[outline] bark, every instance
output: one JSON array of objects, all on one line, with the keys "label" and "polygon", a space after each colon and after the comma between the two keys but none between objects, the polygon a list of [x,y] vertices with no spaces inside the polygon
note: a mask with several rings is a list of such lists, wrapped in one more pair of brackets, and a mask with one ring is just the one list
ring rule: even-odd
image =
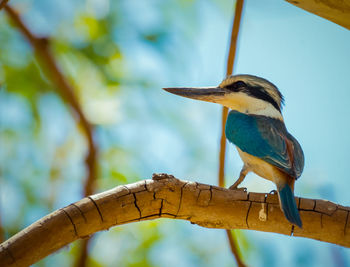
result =
[{"label": "bark", "polygon": [[302,9],[331,21],[348,29],[350,29],[350,1],[348,0],[291,0],[285,0],[288,2]]},{"label": "bark", "polygon": [[277,195],[233,190],[198,183],[179,180],[170,175],[162,174],[155,174],[152,180],[146,180],[127,185],[123,185],[107,191],[87,197],[77,202],[56,211],[39,220],[15,235],[0,245],[0,258],[1,266],[27,266],[34,263],[57,250],[80,238],[85,238],[98,231],[106,230],[113,226],[135,222],[160,218],[166,218],[186,220],[203,227],[227,229],[246,229],[278,233],[286,235],[305,237],[350,247],[350,225],[349,208],[328,201],[302,198],[296,198],[303,223],[303,230],[292,226],[284,217],[279,207]]}]

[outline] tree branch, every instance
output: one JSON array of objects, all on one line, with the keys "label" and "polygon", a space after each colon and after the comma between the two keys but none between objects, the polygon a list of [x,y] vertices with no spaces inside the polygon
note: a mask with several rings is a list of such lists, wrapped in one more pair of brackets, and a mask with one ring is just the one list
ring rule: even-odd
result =
[{"label": "tree branch", "polygon": [[[227,62],[226,77],[232,74],[235,61],[237,45],[237,41],[239,32],[244,0],[237,0],[236,2],[235,11],[232,28],[228,55]],[[220,146],[219,151],[219,161],[218,184],[220,187],[224,187],[225,183],[224,176],[225,178],[225,165],[226,145],[225,126],[228,113],[228,108],[223,106],[222,113]],[[246,267],[240,256],[237,242],[236,237],[233,231],[226,230],[226,235],[227,235],[231,251],[234,256],[239,267]]]},{"label": "tree branch", "polygon": [[[6,1],[2,1],[1,6],[4,2],[4,9],[22,34],[26,37],[33,48],[37,56],[42,64],[42,68],[47,77],[51,80],[52,84],[57,88],[59,93],[65,101],[67,101],[72,109],[74,117],[77,123],[81,125],[87,139],[88,151],[85,161],[87,169],[87,175],[84,186],[83,195],[86,196],[93,194],[95,190],[95,184],[97,168],[97,149],[95,146],[93,138],[93,128],[86,118],[74,93],[74,89],[65,78],[58,66],[49,48],[49,40],[46,38],[41,38],[34,35],[21,19],[19,15],[10,6],[5,6]],[[85,266],[87,255],[87,251],[90,239],[86,239],[82,241],[81,250],[77,260],[76,267]]]},{"label": "tree branch", "polygon": [[5,239],[5,235],[4,230],[2,225],[2,221],[1,210],[0,211],[0,243],[4,241]]},{"label": "tree branch", "polygon": [[46,75],[57,89],[61,96],[68,102],[72,109],[75,120],[81,125],[86,136],[88,145],[88,153],[86,157],[86,164],[88,171],[88,173],[84,189],[84,196],[91,195],[94,190],[94,185],[96,174],[96,148],[94,144],[92,131],[92,127],[86,118],[74,93],[74,88],[70,85],[61,72],[49,48],[49,40],[46,38],[42,38],[35,36],[23,22],[15,10],[8,6],[3,7],[7,13],[19,30],[27,39],[34,49],[37,56],[42,64],[42,68]]},{"label": "tree branch", "polygon": [[[230,44],[228,57],[227,62],[226,76],[232,75],[236,55],[237,45],[237,41],[239,32],[242,13],[244,1],[242,0],[238,0],[236,4],[235,13],[231,34]],[[225,159],[226,149],[226,144],[225,127],[228,111],[227,107],[223,106],[222,112],[221,135],[220,142],[219,163],[219,167],[218,182],[219,186],[224,186],[225,182],[224,181]]]},{"label": "tree branch", "polygon": [[119,186],[115,188],[86,198],[49,214],[15,235],[0,245],[0,261],[3,266],[27,266],[34,263],[59,249],[80,238],[85,238],[98,231],[106,230],[113,226],[153,219],[166,218],[186,220],[204,227],[226,229],[246,229],[278,233],[286,235],[305,237],[350,247],[350,207],[346,207],[323,200],[296,198],[303,223],[303,229],[295,228],[286,220],[279,206],[277,195],[233,190],[198,183],[179,180],[170,175],[162,174],[155,174],[152,180],[146,180],[131,184]]},{"label": "tree branch", "polygon": [[331,21],[350,30],[350,5],[349,1],[329,0],[297,0],[299,1],[291,0],[284,0],[302,9]]},{"label": "tree branch", "polygon": [[9,0],[2,0],[0,3],[0,10],[5,7],[5,6]]}]

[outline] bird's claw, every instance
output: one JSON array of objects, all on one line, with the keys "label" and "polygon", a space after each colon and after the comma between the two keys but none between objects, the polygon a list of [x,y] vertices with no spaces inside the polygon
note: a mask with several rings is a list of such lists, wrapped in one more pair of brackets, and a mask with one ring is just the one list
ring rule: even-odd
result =
[{"label": "bird's claw", "polygon": [[247,188],[246,187],[242,187],[238,188],[237,186],[232,186],[234,185],[231,186],[227,189],[232,190],[234,190],[247,192]]},{"label": "bird's claw", "polygon": [[274,194],[273,195],[277,194],[277,191],[276,190],[272,190],[268,193],[270,194]]}]

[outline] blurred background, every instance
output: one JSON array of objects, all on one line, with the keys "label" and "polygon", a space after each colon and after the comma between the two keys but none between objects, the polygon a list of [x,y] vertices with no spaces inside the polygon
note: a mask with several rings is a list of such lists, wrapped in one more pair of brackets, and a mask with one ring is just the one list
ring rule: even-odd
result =
[{"label": "blurred background", "polygon": [[[161,88],[172,86],[213,86],[219,84],[224,77],[234,2],[227,0],[152,0],[146,1],[70,0],[12,0],[8,3],[19,12],[25,23],[36,35],[49,38],[52,51],[64,75],[73,86],[81,106],[88,119],[94,126],[94,139],[98,148],[98,169],[97,192],[150,177],[155,172],[170,173],[181,179],[216,184],[217,180],[221,109],[218,105],[184,99],[164,92]],[[288,129],[300,142],[304,150],[306,161],[304,173],[296,185],[296,195],[309,198],[322,198],[344,205],[350,205],[349,191],[350,183],[348,170],[350,143],[349,137],[350,59],[350,31],[282,1],[264,0],[247,0],[244,5],[235,72],[263,76],[276,84],[285,96],[284,116]],[[73,118],[69,108],[59,95],[34,56],[32,47],[11,22],[5,12],[0,10],[0,215],[5,237],[9,237],[50,212],[81,199],[87,171],[84,162],[88,147],[82,131]],[[184,221],[162,220],[130,224],[95,234],[89,246],[88,266],[234,266],[235,262],[231,254],[224,231],[202,228]],[[303,238],[291,238],[276,234],[250,231],[236,231],[243,259],[250,266],[350,266],[350,251],[342,247]],[[39,262],[35,266],[72,266],[80,249],[78,243],[74,243]],[[226,182],[229,186],[238,176],[242,163],[232,145],[228,145]],[[268,192],[274,188],[273,184],[250,173],[243,184],[249,191]]]}]

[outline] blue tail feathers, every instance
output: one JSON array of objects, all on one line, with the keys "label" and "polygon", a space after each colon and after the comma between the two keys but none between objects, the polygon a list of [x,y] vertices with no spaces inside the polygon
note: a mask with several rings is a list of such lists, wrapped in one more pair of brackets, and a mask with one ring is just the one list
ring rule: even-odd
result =
[{"label": "blue tail feathers", "polygon": [[288,221],[302,228],[302,223],[296,204],[293,193],[290,186],[288,184],[284,184],[283,186],[278,187],[278,191],[280,200],[281,207],[284,214]]}]

